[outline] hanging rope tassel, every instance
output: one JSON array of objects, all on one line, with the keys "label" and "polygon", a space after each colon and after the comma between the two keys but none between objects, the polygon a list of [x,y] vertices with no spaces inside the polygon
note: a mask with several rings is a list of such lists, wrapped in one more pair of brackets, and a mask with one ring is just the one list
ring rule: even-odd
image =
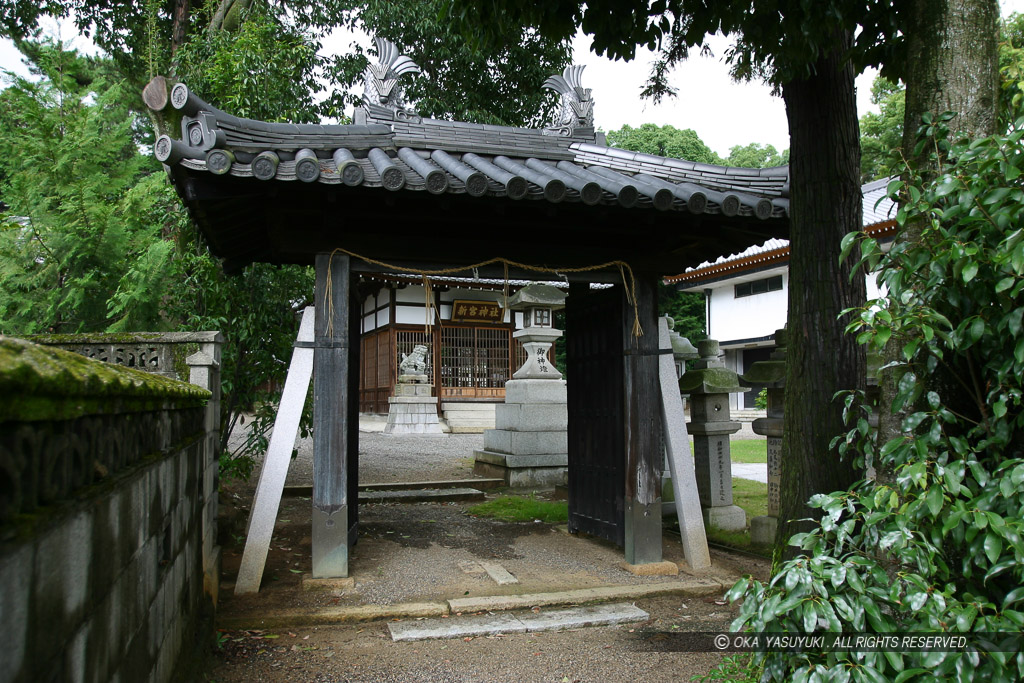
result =
[{"label": "hanging rope tassel", "polygon": [[423,275],[423,284],[425,295],[425,334],[429,336],[432,332],[433,315],[435,312],[435,305],[431,282],[428,276]]},{"label": "hanging rope tassel", "polygon": [[324,305],[327,316],[327,337],[333,337],[333,321],[335,316],[332,293],[333,293],[332,269],[333,260],[335,253],[339,250],[335,250],[331,254],[329,259],[325,282]]}]

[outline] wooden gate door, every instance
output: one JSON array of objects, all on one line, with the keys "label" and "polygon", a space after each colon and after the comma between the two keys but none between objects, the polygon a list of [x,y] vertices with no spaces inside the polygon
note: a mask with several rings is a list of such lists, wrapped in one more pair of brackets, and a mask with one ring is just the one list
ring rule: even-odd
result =
[{"label": "wooden gate door", "polygon": [[566,345],[567,359],[569,532],[582,531],[625,546],[624,503],[626,459],[624,453],[623,332],[624,316],[621,287],[592,291],[586,283],[578,285],[573,283],[566,304]]}]

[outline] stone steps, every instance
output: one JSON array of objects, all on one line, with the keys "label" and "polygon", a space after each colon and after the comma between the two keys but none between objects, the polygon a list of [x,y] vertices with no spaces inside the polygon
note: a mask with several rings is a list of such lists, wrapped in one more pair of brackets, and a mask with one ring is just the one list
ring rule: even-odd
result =
[{"label": "stone steps", "polygon": [[499,404],[491,402],[481,403],[457,402],[442,402],[441,406],[443,418],[452,433],[481,433],[488,429],[493,429],[495,425],[495,407]]},{"label": "stone steps", "polygon": [[[475,478],[471,479],[430,481],[426,482],[397,482],[362,484],[358,487],[360,494],[367,492],[377,493],[399,491],[411,491],[415,492],[452,490],[453,489],[475,491],[474,495],[481,494],[481,490],[487,490],[505,486],[504,480],[499,478]],[[287,497],[310,497],[312,493],[312,485],[291,485],[284,488],[283,495]],[[362,494],[359,501],[363,501]]]},{"label": "stone steps", "polygon": [[472,488],[452,488],[448,489],[393,490],[385,491],[359,491],[359,503],[408,503],[431,502],[458,502],[481,501],[485,500],[485,495],[482,491]]}]

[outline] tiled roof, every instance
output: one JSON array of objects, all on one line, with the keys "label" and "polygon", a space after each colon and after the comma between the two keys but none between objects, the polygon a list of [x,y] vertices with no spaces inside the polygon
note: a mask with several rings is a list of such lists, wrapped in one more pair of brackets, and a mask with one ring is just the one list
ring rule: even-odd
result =
[{"label": "tiled roof", "polygon": [[208,104],[181,83],[169,89],[163,77],[154,78],[142,95],[153,111],[178,110],[181,115],[181,140],[162,135],[153,147],[193,219],[229,272],[253,262],[312,264],[318,254],[346,250],[358,272],[371,272],[381,263],[390,263],[403,272],[438,271],[455,265],[476,269],[481,277],[564,278],[592,284],[617,281],[625,264],[649,278],[675,272],[751,241],[788,236],[788,169],[757,170],[723,167],[612,149],[594,129],[592,91],[581,84],[582,67],[571,67],[542,84],[560,95],[563,104],[555,120],[541,129],[423,119],[405,104],[401,76],[419,69],[392,44],[378,40],[379,62],[367,67],[365,92],[349,126],[273,123],[237,118]]},{"label": "tiled roof", "polygon": [[[725,256],[721,256],[713,262],[705,262],[695,267],[689,268],[682,274],[665,278],[666,283],[680,283],[693,284],[722,278],[726,275],[788,262],[790,250],[788,239],[771,239],[760,245],[754,245],[740,252]],[[891,178],[885,178],[862,185],[863,229],[870,234],[884,235],[894,228],[895,222],[896,204],[888,198],[886,190]]]},{"label": "tiled roof", "polygon": [[599,145],[591,128],[560,137],[543,130],[424,119],[385,119],[376,107],[364,107],[357,119],[366,123],[347,125],[270,123],[235,117],[211,106],[179,83],[171,90],[171,105],[182,111],[182,142],[162,135],[154,146],[157,158],[167,164],[208,173],[269,181],[290,181],[451,194],[484,195],[551,202],[574,201],[688,213],[750,216],[762,219],[786,217],[788,209],[788,169],[784,167],[761,170],[724,167],[619,150]]}]

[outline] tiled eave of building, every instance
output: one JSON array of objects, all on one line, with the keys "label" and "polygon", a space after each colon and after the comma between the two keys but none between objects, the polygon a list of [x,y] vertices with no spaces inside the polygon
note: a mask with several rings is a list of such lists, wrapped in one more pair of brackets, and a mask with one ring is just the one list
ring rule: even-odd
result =
[{"label": "tiled eave of building", "polygon": [[[756,253],[745,255],[736,255],[722,261],[677,275],[664,278],[665,284],[674,284],[683,289],[687,289],[747,274],[787,265],[790,257],[790,248],[788,244],[785,246],[768,250],[760,251],[755,248]],[[863,228],[866,234],[880,241],[891,240],[896,232],[897,225],[895,220],[888,220]]]}]

